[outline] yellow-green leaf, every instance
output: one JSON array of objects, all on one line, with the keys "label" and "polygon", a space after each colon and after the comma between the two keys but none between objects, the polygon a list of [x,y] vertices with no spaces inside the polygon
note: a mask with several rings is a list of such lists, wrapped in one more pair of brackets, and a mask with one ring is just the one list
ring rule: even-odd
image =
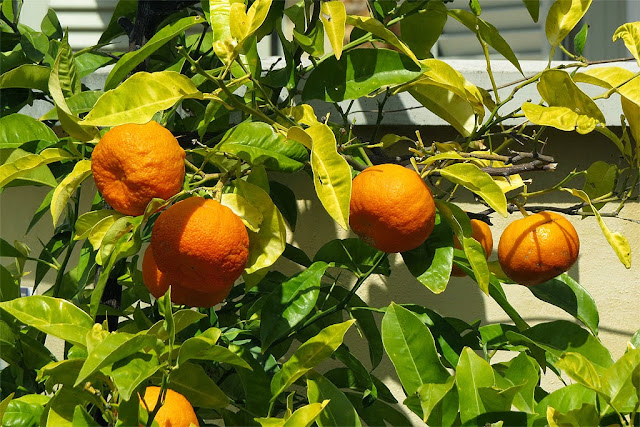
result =
[{"label": "yellow-green leaf", "polygon": [[351,193],[351,169],[346,161],[337,151],[335,136],[329,127],[323,124],[310,127],[306,131],[313,141],[311,155],[311,165],[313,172],[315,189],[318,196],[325,209],[338,224],[347,231],[349,227],[349,209]]},{"label": "yellow-green leaf", "polygon": [[638,65],[640,65],[640,22],[634,22],[630,23],[627,23],[619,27],[615,32],[612,38],[614,42],[619,39],[622,39],[625,45],[630,52],[637,61]]},{"label": "yellow-green leaf", "polygon": [[38,166],[55,162],[62,160],[72,159],[75,157],[64,150],[56,148],[44,149],[40,154],[29,154],[19,157],[14,160],[0,166],[0,188],[2,188],[15,179],[20,178],[23,173],[27,171],[32,170]]},{"label": "yellow-green leaf", "polygon": [[336,59],[340,59],[342,53],[343,43],[345,32],[346,10],[344,3],[338,0],[334,0],[321,3],[321,11],[320,15],[324,28],[326,34],[333,49]]},{"label": "yellow-green leaf", "polygon": [[582,134],[586,134],[594,130],[597,122],[593,119],[580,115],[568,108],[564,107],[546,107],[526,102],[522,105],[522,109],[527,119],[535,124],[549,126],[565,131],[571,131],[576,130]]},{"label": "yellow-green leaf", "polygon": [[475,125],[475,113],[473,108],[466,98],[462,98],[449,90],[429,84],[419,84],[411,87],[408,91],[420,104],[450,124],[463,136],[467,137],[473,132]]},{"label": "yellow-green leaf", "polygon": [[635,145],[636,149],[635,151],[636,161],[637,165],[640,166],[640,105],[632,102],[626,97],[622,96],[621,101],[622,109],[627,121],[632,136],[635,141]]},{"label": "yellow-green leaf", "polygon": [[288,107],[281,110],[284,114],[293,118],[297,123],[309,126],[320,124],[315,113],[313,109],[314,108],[307,104],[303,104],[295,106]]},{"label": "yellow-green leaf", "polygon": [[79,185],[91,174],[91,160],[82,160],[76,163],[71,173],[65,177],[55,189],[53,194],[50,208],[54,226],[55,227],[71,196]]},{"label": "yellow-green leaf", "polygon": [[111,228],[115,222],[123,218],[123,214],[115,214],[106,217],[98,221],[91,229],[88,236],[88,239],[91,244],[93,249],[97,251],[101,246],[104,238],[106,234]]},{"label": "yellow-green leaf", "polygon": [[237,194],[231,193],[222,194],[221,204],[231,209],[243,222],[248,229],[257,233],[263,220],[263,216],[259,209],[250,203],[244,198]]},{"label": "yellow-green leaf", "polygon": [[470,163],[456,163],[445,168],[440,171],[442,176],[455,183],[463,186],[481,197],[498,213],[504,217],[508,216],[506,197],[498,184],[494,181],[490,175],[483,171],[475,165]]},{"label": "yellow-green leaf", "polygon": [[230,19],[231,7],[233,3],[238,3],[238,0],[209,0],[209,8],[210,12],[209,17],[213,35],[212,41],[214,51],[221,60],[227,62],[236,45],[231,35],[230,24]]},{"label": "yellow-green leaf", "polygon": [[586,13],[593,0],[556,0],[549,10],[546,21],[545,28],[546,37],[552,47],[558,46],[562,41],[578,23]]},{"label": "yellow-green leaf", "polygon": [[372,34],[382,39],[399,50],[413,60],[416,64],[420,65],[420,62],[410,48],[403,43],[395,34],[374,18],[361,16],[347,15],[346,18],[346,24],[359,28]]},{"label": "yellow-green leaf", "polygon": [[599,86],[610,90],[615,88],[620,95],[626,97],[632,102],[640,106],[640,78],[630,70],[624,68],[613,66],[607,67],[600,67],[589,69],[574,76],[575,82],[582,82]]},{"label": "yellow-green leaf", "polygon": [[158,112],[171,107],[181,100],[187,98],[202,98],[202,95],[191,80],[185,76],[173,71],[163,71],[154,73],[140,72],[135,74],[125,81],[117,88],[109,91],[100,97],[93,108],[80,124],[100,126],[115,126],[127,123],[145,124]]},{"label": "yellow-green leaf", "polygon": [[85,213],[79,216],[75,224],[75,229],[74,240],[80,240],[89,237],[96,226],[108,217],[116,217],[112,220],[114,221],[124,215],[110,209],[102,209],[104,210],[93,211]]},{"label": "yellow-green leaf", "polygon": [[604,235],[610,245],[613,249],[619,259],[627,269],[631,269],[631,248],[628,240],[624,236],[617,232],[611,232],[604,222],[599,212],[593,205],[588,195],[584,191],[575,189],[564,188],[563,190],[568,192],[581,199],[585,202],[589,204]]},{"label": "yellow-green leaf", "polygon": [[259,423],[263,427],[308,427],[312,425],[316,419],[322,412],[325,407],[330,401],[325,399],[322,403],[314,403],[301,407],[294,412],[290,413],[290,417],[280,418],[271,417],[255,418],[254,420]]},{"label": "yellow-green leaf", "polygon": [[307,149],[311,150],[313,142],[311,138],[302,128],[297,126],[292,126],[287,132],[287,139],[289,140],[296,141],[304,145]]},{"label": "yellow-green leaf", "polygon": [[249,258],[245,271],[247,275],[272,265],[280,256],[284,251],[286,243],[286,231],[284,219],[282,215],[274,204],[268,194],[262,189],[255,185],[242,180],[234,181],[236,188],[238,194],[259,210],[263,217],[259,232],[248,231],[250,240],[249,253]]}]

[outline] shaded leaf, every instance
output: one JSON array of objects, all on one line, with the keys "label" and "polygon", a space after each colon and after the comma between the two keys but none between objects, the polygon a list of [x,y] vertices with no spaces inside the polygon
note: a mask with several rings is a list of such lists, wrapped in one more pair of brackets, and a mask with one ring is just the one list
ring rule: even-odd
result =
[{"label": "shaded leaf", "polygon": [[[447,8],[441,0],[429,1],[426,5],[426,11],[407,16],[400,22],[400,26],[402,39],[415,54],[418,59],[423,59],[432,57],[430,51],[442,33],[445,24],[447,20]],[[407,13],[413,10],[416,6],[411,2],[403,2],[400,8],[401,12]]]},{"label": "shaded leaf", "polygon": [[320,403],[328,399],[328,404],[320,414],[316,421],[319,427],[332,426],[362,426],[358,414],[348,399],[343,392],[339,390],[336,386],[323,376],[311,370],[307,375],[307,395],[310,403]]},{"label": "shaded leaf", "polygon": [[226,407],[229,403],[229,399],[213,380],[207,374],[201,366],[190,362],[186,362],[176,369],[172,371],[170,379],[171,388],[185,396],[193,406],[205,408],[217,409]]}]

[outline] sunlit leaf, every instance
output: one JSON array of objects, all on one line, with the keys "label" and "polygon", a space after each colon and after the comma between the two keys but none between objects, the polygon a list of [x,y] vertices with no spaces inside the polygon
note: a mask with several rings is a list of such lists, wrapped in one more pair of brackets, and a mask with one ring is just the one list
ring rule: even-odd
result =
[{"label": "sunlit leaf", "polygon": [[50,207],[54,226],[56,225],[60,217],[64,211],[72,195],[80,184],[91,175],[91,160],[81,160],[75,164],[73,169],[70,174],[65,177],[56,188],[54,191]]},{"label": "sunlit leaf", "polygon": [[350,25],[371,33],[376,36],[382,39],[399,50],[401,52],[407,56],[417,64],[419,65],[419,62],[415,55],[408,46],[403,43],[394,33],[385,27],[382,23],[371,17],[358,16],[354,15],[346,15],[346,24]]},{"label": "sunlit leaf", "polygon": [[[417,58],[422,59],[431,57],[430,51],[440,36],[447,20],[447,8],[441,0],[429,1],[426,5],[426,11],[406,16],[400,23],[402,39],[415,54]],[[407,13],[418,7],[411,2],[403,2],[400,8],[403,13]]]},{"label": "sunlit leaf", "polygon": [[473,164],[469,163],[457,163],[446,167],[440,171],[442,176],[455,183],[463,186],[481,197],[498,213],[506,218],[508,215],[506,198],[499,185],[485,172]]},{"label": "sunlit leaf", "polygon": [[321,2],[321,12],[320,17],[326,33],[333,50],[336,59],[340,59],[342,53],[343,43],[345,32],[346,10],[344,3],[341,1],[334,0],[334,1]]},{"label": "sunlit leaf", "polygon": [[614,42],[619,39],[622,39],[625,45],[629,51],[636,60],[639,66],[640,64],[640,22],[630,22],[618,27],[614,33],[612,38]]},{"label": "sunlit leaf", "polygon": [[231,193],[222,194],[221,204],[231,209],[243,222],[248,229],[254,232],[258,232],[263,219],[263,215],[258,208],[251,204],[245,199],[237,194]]},{"label": "sunlit leaf", "polygon": [[451,376],[443,383],[427,383],[420,386],[417,391],[422,409],[423,415],[423,421],[427,422],[428,419],[432,412],[445,396],[455,385],[455,376]]},{"label": "sunlit leaf", "polygon": [[562,41],[580,21],[587,11],[593,0],[556,0],[549,10],[545,25],[545,31],[547,39],[553,48],[559,45]]},{"label": "sunlit leaf", "polygon": [[313,371],[307,374],[307,394],[310,403],[320,403],[328,399],[328,404],[318,417],[316,421],[319,427],[329,427],[350,426],[359,427],[361,424],[358,414],[346,396],[336,386],[323,376]]},{"label": "sunlit leaf", "polygon": [[23,64],[0,75],[0,89],[9,88],[20,88],[35,89],[44,92],[48,92],[48,82],[51,71],[52,70],[48,67],[32,64]]}]

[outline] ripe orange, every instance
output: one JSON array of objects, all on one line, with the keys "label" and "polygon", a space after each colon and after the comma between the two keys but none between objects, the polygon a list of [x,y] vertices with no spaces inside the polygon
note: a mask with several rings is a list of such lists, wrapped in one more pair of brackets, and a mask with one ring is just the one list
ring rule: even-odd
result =
[{"label": "ripe orange", "polygon": [[552,212],[541,212],[512,222],[504,231],[500,239],[498,250],[499,262],[505,274],[514,281],[529,286],[539,284],[549,280],[568,270],[577,260],[580,245],[579,238],[575,229],[569,221],[559,214]]},{"label": "ripe orange", "polygon": [[227,295],[233,284],[244,270],[249,254],[249,240],[247,231],[241,219],[225,206],[221,205],[218,201],[199,197],[192,197],[174,204],[158,216],[152,229],[151,244],[153,254],[159,270],[168,276],[168,280],[176,278],[183,287],[209,294],[216,293]]},{"label": "ripe orange", "polygon": [[433,230],[435,223],[435,205],[430,191],[426,184],[415,171],[392,163],[368,167],[353,180],[350,208],[350,226],[366,243],[381,251],[390,253],[407,251],[416,248],[426,240]]},{"label": "ripe orange", "polygon": [[126,124],[114,127],[104,135],[94,149],[92,156],[92,171],[98,189],[110,206],[120,213],[137,216],[143,214],[148,203],[154,198],[167,199],[179,192],[182,188],[185,172],[184,160],[185,153],[169,130],[152,121],[144,125]]},{"label": "ripe orange", "polygon": [[[192,424],[199,427],[199,423],[193,408],[187,399],[181,394],[171,389],[167,389],[163,405],[159,409],[154,418],[158,423],[160,427],[188,427]],[[158,400],[161,388],[156,386],[151,386],[146,388],[143,400],[149,412],[153,411]]]},{"label": "ripe orange", "polygon": [[201,307],[206,308],[211,307],[223,301],[229,293],[229,289],[225,288],[206,293],[191,288],[184,285],[179,278],[171,277],[159,270],[153,255],[152,247],[150,245],[146,250],[143,259],[142,269],[143,281],[148,290],[155,298],[159,298],[165,294],[170,286],[172,287],[171,294],[171,299],[173,303],[181,305],[187,305],[193,307]]},{"label": "ripe orange", "polygon": [[[480,243],[484,249],[486,258],[488,259],[493,249],[493,241],[491,229],[488,224],[481,220],[471,219],[472,233],[472,237]],[[466,274],[461,269],[454,265],[452,269],[451,276],[463,276]],[[454,247],[458,249],[462,249],[462,245],[454,234]]]}]

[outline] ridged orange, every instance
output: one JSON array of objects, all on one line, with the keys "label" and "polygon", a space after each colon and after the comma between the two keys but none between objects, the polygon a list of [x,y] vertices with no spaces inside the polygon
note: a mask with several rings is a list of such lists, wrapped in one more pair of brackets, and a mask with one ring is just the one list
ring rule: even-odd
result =
[{"label": "ridged orange", "polygon": [[368,244],[381,251],[390,253],[407,251],[416,248],[426,240],[433,230],[435,223],[435,206],[431,192],[426,184],[415,171],[395,164],[383,164],[367,168],[353,179],[350,207],[350,225],[353,231]]},{"label": "ridged orange", "polygon": [[105,134],[93,150],[91,162],[93,175],[98,189],[108,204],[120,213],[137,216],[143,214],[148,203],[154,198],[167,199],[179,192],[182,188],[185,172],[185,153],[169,130],[152,121],[144,125],[126,124],[114,127]]},{"label": "ridged orange", "polygon": [[498,247],[498,254],[499,262],[505,274],[513,280],[521,284],[530,286],[539,284],[549,280],[568,270],[577,261],[580,245],[578,234],[572,224],[560,214],[553,212],[540,212],[512,222],[503,232]]}]

